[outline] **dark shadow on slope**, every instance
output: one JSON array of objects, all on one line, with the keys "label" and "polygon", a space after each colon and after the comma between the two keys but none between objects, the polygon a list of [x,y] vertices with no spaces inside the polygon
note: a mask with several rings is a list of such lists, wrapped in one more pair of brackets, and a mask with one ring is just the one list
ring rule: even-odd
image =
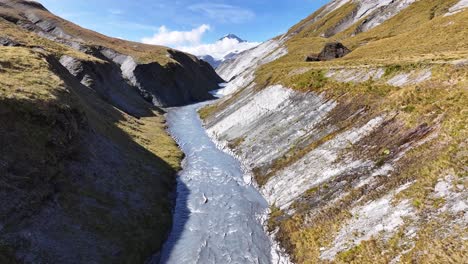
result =
[{"label": "dark shadow on slope", "polygon": [[0,100],[0,260],[42,263],[141,263],[156,251],[160,250],[171,226],[172,202],[169,196],[173,190],[176,171],[167,163],[138,144],[116,125],[125,118],[123,114],[105,102],[93,91],[82,85],[55,59],[48,58],[54,72],[63,79],[69,92],[56,93],[56,100],[46,102],[41,100],[4,98]]},{"label": "dark shadow on slope", "polygon": [[[186,223],[190,214],[190,210],[188,209],[187,202],[190,192],[186,185],[182,181],[177,181],[176,192],[172,196],[173,212],[172,210],[173,220],[172,227],[168,233],[168,237],[164,244],[164,252],[172,252],[172,249],[180,238],[184,229]],[[161,251],[157,252],[163,248],[160,244],[150,253],[159,252],[151,257],[151,263],[159,263],[162,257],[163,259],[162,263],[164,263],[164,257],[165,256],[161,256]],[[79,91],[82,97],[95,96],[94,92],[91,92],[86,86],[81,85]],[[196,102],[206,100],[214,100],[210,94],[210,98],[190,98],[189,101]],[[98,104],[94,106],[99,109],[102,105]],[[76,82],[76,80],[72,78],[71,82]],[[98,112],[102,112],[101,108]],[[114,122],[118,122],[117,118]],[[59,64],[57,67],[61,67]],[[159,64],[156,66],[160,66]]]},{"label": "dark shadow on slope", "polygon": [[[96,61],[85,61],[76,59],[69,56],[63,56],[60,60],[61,64],[79,81],[96,92],[100,98],[111,105],[128,114],[138,118],[152,116],[154,111],[162,113],[162,110],[152,104],[150,99],[142,95],[138,88],[132,86],[123,78],[120,66],[102,56],[98,57],[106,62]],[[97,51],[93,54],[99,54]]]},{"label": "dark shadow on slope", "polygon": [[169,237],[165,242],[162,251],[158,252],[151,257],[145,264],[162,264],[167,263],[169,255],[173,250],[177,243],[181,238],[187,222],[191,213],[188,207],[188,198],[190,194],[190,191],[186,185],[181,181],[177,179],[177,190],[176,195],[174,198],[175,206],[173,214],[173,222]]},{"label": "dark shadow on slope", "polygon": [[210,92],[219,88],[218,85],[224,81],[207,62],[191,57],[192,56],[175,50],[168,50],[170,55],[177,63],[172,62],[163,66],[158,63],[138,64],[134,71],[135,76],[142,89],[153,96],[157,101],[155,103],[163,107],[171,107],[188,105],[194,103],[214,99]]}]

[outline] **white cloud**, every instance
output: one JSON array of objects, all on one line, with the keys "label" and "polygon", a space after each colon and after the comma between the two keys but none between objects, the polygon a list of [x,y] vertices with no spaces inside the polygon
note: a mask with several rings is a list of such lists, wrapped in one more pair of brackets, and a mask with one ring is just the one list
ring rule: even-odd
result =
[{"label": "white cloud", "polygon": [[255,13],[251,10],[231,5],[226,4],[206,3],[201,3],[199,4],[195,4],[188,7],[188,9],[192,11],[201,13],[205,15],[210,18],[222,23],[242,23],[250,20],[255,17]]},{"label": "white cloud", "polygon": [[200,44],[202,36],[210,29],[210,25],[204,24],[196,28],[195,28],[190,31],[170,31],[166,26],[162,26],[158,28],[158,32],[151,37],[142,39],[142,42],[148,44],[169,46],[194,45]]},{"label": "white cloud", "polygon": [[239,42],[238,40],[225,38],[214,43],[210,44],[204,44],[192,46],[185,46],[177,47],[177,49],[193,54],[197,56],[210,55],[219,61],[221,59],[230,53],[235,52],[237,53],[254,47],[260,44],[255,42]]},{"label": "white cloud", "polygon": [[219,60],[230,53],[235,52],[237,53],[254,47],[260,44],[256,42],[240,42],[235,39],[224,38],[213,43],[205,44],[207,43],[202,43],[203,36],[210,28],[208,24],[204,24],[199,27],[193,29],[189,31],[170,31],[166,26],[162,26],[157,29],[157,33],[151,37],[143,38],[141,42],[148,44],[168,46],[197,56],[209,55]]}]

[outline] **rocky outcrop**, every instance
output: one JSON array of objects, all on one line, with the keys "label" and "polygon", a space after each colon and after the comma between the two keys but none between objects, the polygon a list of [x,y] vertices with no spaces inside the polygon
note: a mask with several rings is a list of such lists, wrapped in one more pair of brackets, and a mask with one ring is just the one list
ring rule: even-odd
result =
[{"label": "rocky outcrop", "polygon": [[176,61],[178,63],[170,63],[164,66],[157,63],[139,63],[131,56],[125,55],[108,48],[100,48],[99,53],[105,60],[109,60],[119,66],[123,77],[133,86],[137,88],[145,99],[155,105],[163,107],[185,105],[183,104],[211,99],[214,97],[209,92],[217,88],[219,83],[224,82],[216,73],[208,63],[197,59],[193,56],[174,50],[168,50],[167,56]]},{"label": "rocky outcrop", "polygon": [[445,15],[446,16],[452,15],[458,13],[458,12],[462,12],[464,9],[468,8],[468,0],[460,0],[458,3],[451,7],[450,7],[448,11]]},{"label": "rocky outcrop", "polygon": [[373,28],[383,23],[396,15],[403,10],[411,5],[416,0],[401,0],[397,1],[388,1],[376,3],[373,3],[373,1],[363,1],[359,5],[360,9],[365,9],[360,13],[364,14],[358,18],[362,19],[360,23],[354,32],[354,34],[359,34],[359,33],[368,31]]},{"label": "rocky outcrop", "polygon": [[60,58],[60,63],[74,76],[80,81],[80,83],[96,91],[102,99],[126,113],[139,117],[152,115],[151,110],[156,108],[149,102],[141,100],[141,96],[136,88],[128,84],[124,79],[118,66],[112,63],[101,61],[103,62],[93,61],[82,61],[66,55]]},{"label": "rocky outcrop", "polygon": [[[416,216],[416,210],[409,200],[395,200],[398,194],[410,187],[412,183],[398,183],[391,180],[406,163],[405,154],[435,138],[437,128],[424,124],[408,129],[398,129],[402,125],[395,118],[395,114],[383,113],[375,116],[365,104],[359,103],[359,99],[351,97],[341,102],[329,99],[323,94],[297,92],[279,85],[264,88],[260,91],[252,86],[242,89],[220,110],[206,120],[206,125],[210,134],[223,142],[226,148],[231,148],[244,164],[251,169],[262,193],[273,208],[278,211],[273,212],[268,223],[271,232],[281,241],[283,246],[289,247],[292,240],[286,239],[293,231],[306,233],[312,222],[314,226],[320,225],[341,212],[351,212],[353,218],[337,230],[329,247],[322,247],[317,259],[322,261],[333,260],[341,252],[349,250],[363,242],[377,236],[391,238],[400,230],[407,232],[414,232],[413,227],[408,222],[416,224],[420,216]],[[302,221],[298,230],[281,224]],[[305,259],[295,259],[301,262]]]},{"label": "rocky outcrop", "polygon": [[384,78],[385,72],[385,68],[377,68],[359,69],[343,68],[341,69],[333,69],[328,71],[325,75],[328,78],[330,78],[338,82],[351,83],[362,83],[370,81],[377,82],[382,82],[389,85],[400,87],[422,83],[427,81],[431,79],[432,75],[432,69],[421,69],[408,71],[404,71],[394,74],[388,74]]},{"label": "rocky outcrop", "polygon": [[306,62],[321,61],[327,61],[346,56],[347,54],[351,52],[351,50],[346,47],[341,43],[337,42],[333,42],[335,43],[327,43],[323,49],[319,54],[315,55],[311,55],[307,56],[305,60]]}]

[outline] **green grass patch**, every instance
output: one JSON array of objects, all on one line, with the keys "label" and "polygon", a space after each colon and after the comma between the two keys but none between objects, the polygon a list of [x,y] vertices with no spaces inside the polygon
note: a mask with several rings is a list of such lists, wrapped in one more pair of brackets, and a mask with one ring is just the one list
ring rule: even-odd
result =
[{"label": "green grass patch", "polygon": [[199,115],[202,120],[206,120],[211,114],[215,113],[218,108],[217,104],[215,103],[213,104],[212,104],[205,106],[198,110]]}]

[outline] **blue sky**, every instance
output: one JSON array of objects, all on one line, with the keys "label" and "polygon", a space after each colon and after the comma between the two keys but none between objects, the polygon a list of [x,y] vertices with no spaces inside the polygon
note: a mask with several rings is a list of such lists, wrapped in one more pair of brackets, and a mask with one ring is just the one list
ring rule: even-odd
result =
[{"label": "blue sky", "polygon": [[58,15],[87,28],[112,36],[140,42],[145,38],[149,40],[156,34],[164,33],[168,34],[174,31],[181,33],[195,31],[196,39],[192,40],[190,34],[181,34],[177,36],[185,36],[185,43],[159,43],[167,46],[190,45],[195,45],[191,42],[212,43],[227,33],[233,33],[252,42],[261,42],[283,33],[290,27],[325,4],[328,0],[234,0],[202,1],[184,0],[103,0],[38,0],[51,11]]}]

